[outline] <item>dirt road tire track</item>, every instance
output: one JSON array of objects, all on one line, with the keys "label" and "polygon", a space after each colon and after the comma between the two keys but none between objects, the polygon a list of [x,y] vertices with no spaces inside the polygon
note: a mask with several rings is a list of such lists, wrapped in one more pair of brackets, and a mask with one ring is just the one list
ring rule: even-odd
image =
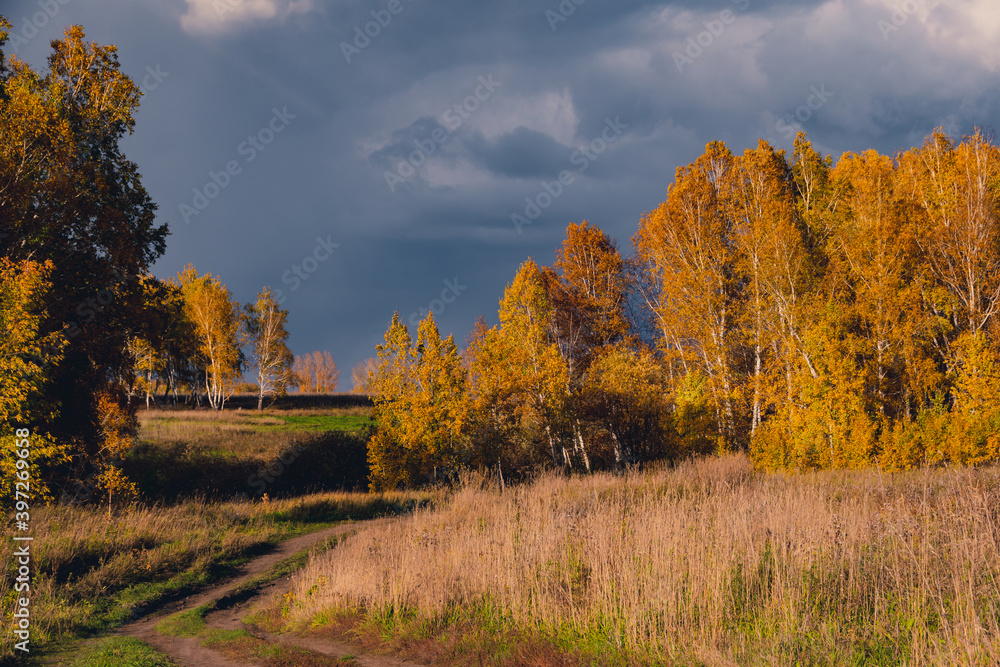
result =
[{"label": "dirt road tire track", "polygon": [[[250,579],[264,573],[281,561],[302,551],[308,550],[330,538],[394,520],[390,519],[376,519],[339,525],[290,539],[280,544],[271,552],[254,559],[240,567],[233,578],[175,602],[153,614],[123,626],[116,630],[112,635],[135,637],[147,643],[185,667],[256,667],[261,663],[251,662],[237,662],[208,647],[202,646],[200,638],[162,635],[154,627],[167,616],[173,613],[190,610],[224,598]],[[416,663],[404,661],[387,656],[363,653],[360,649],[326,639],[257,633],[258,637],[270,643],[282,643],[337,657],[352,656],[362,667],[422,667]],[[287,577],[262,585],[249,599],[206,615],[206,621],[209,627],[227,629],[243,629],[242,619],[254,602],[274,593],[291,580]]]}]

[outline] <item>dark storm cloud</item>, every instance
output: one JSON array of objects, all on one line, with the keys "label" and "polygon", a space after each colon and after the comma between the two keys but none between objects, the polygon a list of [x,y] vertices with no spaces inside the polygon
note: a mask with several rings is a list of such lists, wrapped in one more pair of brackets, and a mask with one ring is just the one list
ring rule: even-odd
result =
[{"label": "dark storm cloud", "polygon": [[496,175],[512,178],[548,177],[564,168],[571,150],[561,144],[548,135],[523,127],[518,127],[513,130],[500,136],[496,141],[488,142],[480,138],[467,147],[474,162],[481,164]]},{"label": "dark storm cloud", "polygon": [[[408,160],[412,152],[421,150],[421,143],[425,142],[438,132],[438,136],[447,135],[448,129],[434,117],[421,117],[405,128],[393,131],[389,143],[369,155],[369,159],[373,165],[381,169],[393,169],[397,163]],[[431,152],[435,153],[440,152],[436,144]]]},{"label": "dark storm cloud", "polygon": [[[461,159],[486,169],[498,176],[509,178],[549,177],[564,167],[571,150],[547,135],[521,126],[491,141],[478,132],[465,131],[453,137],[443,124],[432,118],[421,118],[403,130],[393,132],[391,142],[370,155],[371,162],[380,168],[394,170],[400,162],[421,163],[425,160],[446,160],[450,165]],[[440,138],[441,142],[434,142],[434,138]]]},{"label": "dark storm cloud", "polygon": [[[295,352],[329,349],[344,370],[373,352],[394,309],[405,318],[436,306],[447,280],[468,286],[436,316],[441,327],[462,341],[479,313],[495,322],[497,302],[520,263],[530,256],[548,264],[568,222],[588,219],[608,231],[626,251],[641,216],[662,201],[677,166],[694,160],[710,140],[722,139],[739,153],[763,137],[786,149],[798,128],[807,131],[816,146],[831,153],[874,147],[888,154],[918,144],[938,125],[955,134],[997,125],[998,13],[988,1],[892,0],[682,0],[677,2],[524,0],[489,3],[368,0],[165,0],[154,2],[71,0],[15,52],[38,68],[65,24],[82,23],[93,41],[118,44],[122,67],[140,81],[151,67],[170,73],[144,95],[135,134],[124,143],[172,231],[167,253],[154,268],[164,278],[188,262],[222,277],[240,301],[249,301],[263,284],[285,291]],[[571,164],[570,156],[616,118],[628,127],[519,235],[510,219]],[[242,170],[186,225],[179,211],[233,159]],[[250,162],[239,146],[266,127],[274,108],[296,115]],[[294,291],[287,273],[327,238],[340,244]],[[25,29],[40,8],[35,1],[3,4],[17,31]],[[484,77],[500,83],[472,103]],[[460,125],[444,117],[456,104],[464,105]],[[413,175],[399,177],[401,165],[413,166]]]}]

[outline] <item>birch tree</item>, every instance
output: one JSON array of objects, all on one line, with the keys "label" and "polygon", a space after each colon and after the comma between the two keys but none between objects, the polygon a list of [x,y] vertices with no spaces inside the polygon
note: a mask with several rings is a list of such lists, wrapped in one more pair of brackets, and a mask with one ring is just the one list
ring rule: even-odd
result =
[{"label": "birch tree", "polygon": [[241,309],[233,300],[229,291],[220,279],[209,274],[199,276],[193,265],[189,264],[178,275],[178,281],[183,294],[185,311],[189,320],[194,324],[199,344],[205,392],[211,407],[220,411],[224,406],[225,400],[233,393],[242,373],[244,357],[239,345],[239,334],[242,316]]},{"label": "birch tree", "polygon": [[284,394],[291,379],[291,369],[294,357],[286,342],[289,335],[286,327],[288,315],[288,311],[280,307],[269,288],[264,288],[257,296],[256,302],[246,305],[243,323],[249,353],[247,357],[257,379],[258,391],[258,410],[263,410],[263,401],[265,394]]},{"label": "birch tree", "polygon": [[734,160],[731,154],[722,142],[712,142],[706,148],[706,152],[693,163],[677,169],[675,181],[669,187],[666,202],[642,218],[635,240],[636,249],[642,260],[656,272],[660,289],[656,314],[666,338],[665,344],[676,352],[687,374],[699,369],[706,376],[717,417],[719,439],[728,446],[737,442],[737,416],[734,405],[737,380],[733,360],[738,319],[734,308],[737,285],[734,281],[733,222],[724,215],[720,202],[720,190]]},{"label": "birch tree", "polygon": [[370,480],[373,489],[383,490],[406,486],[417,486],[445,479],[452,479],[468,460],[464,436],[467,412],[466,373],[452,337],[442,338],[431,313],[420,323],[415,342],[396,312],[385,335],[385,342],[378,346],[379,367],[373,378],[377,427],[369,442]]},{"label": "birch tree", "polygon": [[320,393],[336,392],[339,376],[339,371],[333,358],[329,351],[314,351],[314,352],[296,356],[292,368],[295,379],[301,392]]}]

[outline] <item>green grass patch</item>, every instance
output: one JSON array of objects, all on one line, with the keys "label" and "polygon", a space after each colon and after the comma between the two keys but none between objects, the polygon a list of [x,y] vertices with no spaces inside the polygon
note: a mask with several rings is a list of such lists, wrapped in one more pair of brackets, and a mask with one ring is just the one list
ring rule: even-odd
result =
[{"label": "green grass patch", "polygon": [[324,414],[320,415],[277,415],[284,423],[280,425],[268,423],[256,427],[263,431],[292,431],[315,432],[335,431],[358,432],[363,430],[370,422],[369,417],[361,415],[339,415]]},{"label": "green grass patch", "polygon": [[72,663],[73,667],[177,667],[176,663],[141,640],[129,637],[110,637],[99,641],[92,647],[88,648]]},{"label": "green grass patch", "polygon": [[216,607],[214,603],[203,605],[194,609],[175,613],[161,621],[154,627],[157,632],[164,635],[184,637],[202,636],[207,630],[205,616]]},{"label": "green grass patch", "polygon": [[188,412],[181,415],[173,415],[168,412],[160,413],[140,414],[144,433],[155,439],[164,436],[216,434],[225,432],[246,434],[254,432],[298,432],[309,433],[343,431],[348,432],[359,432],[371,423],[370,410],[354,408],[347,410],[320,410],[300,411],[306,414],[290,414],[279,411],[266,411],[259,413],[247,411],[216,413]]},{"label": "green grass patch", "polygon": [[[371,422],[369,416],[359,415],[316,414],[314,415],[289,415],[243,416],[229,420],[223,427],[237,432],[246,431],[272,432],[278,431],[322,432],[333,431],[343,431],[354,432],[362,430]],[[189,429],[193,431],[208,431],[220,429],[221,425],[208,421],[166,416],[158,416],[145,419],[144,426],[150,430],[167,426],[177,429]]]}]

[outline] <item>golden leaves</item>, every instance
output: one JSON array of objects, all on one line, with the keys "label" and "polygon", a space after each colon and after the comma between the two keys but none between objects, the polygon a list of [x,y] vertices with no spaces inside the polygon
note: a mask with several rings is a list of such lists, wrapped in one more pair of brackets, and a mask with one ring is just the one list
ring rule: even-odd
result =
[{"label": "golden leaves", "polygon": [[465,381],[466,374],[452,336],[441,338],[431,312],[420,324],[415,342],[396,312],[385,335],[385,344],[378,346],[379,365],[370,382],[375,397],[377,429],[369,441],[370,484],[373,489],[391,489],[402,485],[414,486],[451,478],[455,475],[465,456],[462,434],[468,410]]}]

